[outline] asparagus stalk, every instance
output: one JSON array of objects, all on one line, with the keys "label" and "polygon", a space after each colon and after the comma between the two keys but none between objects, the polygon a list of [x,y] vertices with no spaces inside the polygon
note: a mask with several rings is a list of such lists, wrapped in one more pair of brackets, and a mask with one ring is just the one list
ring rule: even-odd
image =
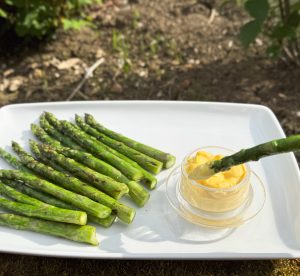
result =
[{"label": "asparagus stalk", "polygon": [[113,179],[109,177],[92,170],[85,166],[72,159],[68,158],[63,155],[58,153],[52,148],[46,145],[41,145],[40,143],[39,148],[42,154],[56,163],[63,167],[70,172],[75,176],[81,179],[86,182],[90,183],[97,188],[111,196],[116,199],[121,198],[124,194],[128,193],[129,190],[126,184],[118,182]]},{"label": "asparagus stalk", "polygon": [[[2,179],[3,183],[7,186],[11,187],[18,191],[24,195],[28,195],[30,198],[30,203],[33,205],[37,205],[38,207],[40,203],[46,203],[53,206],[65,209],[75,210],[79,209],[72,205],[58,199],[52,196],[34,189],[21,182],[13,181],[6,179]],[[115,220],[116,216],[115,214],[111,214],[106,218],[101,218],[101,219],[92,215],[88,214],[88,222],[92,222],[100,225],[107,228],[110,227]],[[21,198],[23,199],[14,198],[19,202],[28,203],[26,202],[24,201],[24,197]],[[6,195],[9,196],[9,194]],[[28,202],[29,205],[29,200]]]},{"label": "asparagus stalk", "polygon": [[84,149],[76,143],[70,138],[69,137],[64,135],[59,131],[52,126],[47,120],[45,114],[42,114],[40,117],[40,124],[41,126],[48,134],[61,143],[65,146],[69,147],[74,149],[83,151]]},{"label": "asparagus stalk", "polygon": [[136,141],[121,134],[115,132],[105,127],[97,122],[93,116],[89,114],[85,114],[85,119],[86,123],[90,125],[99,131],[112,138],[125,144],[130,147],[151,157],[162,162],[163,163],[165,168],[169,168],[173,166],[175,164],[176,160],[175,156],[172,155],[168,153],[163,152],[159,150],[149,146]]},{"label": "asparagus stalk", "polygon": [[50,136],[49,135],[44,129],[39,126],[35,124],[31,124],[31,131],[38,139],[44,143],[50,144],[54,146],[59,146],[62,144],[59,141]]},{"label": "asparagus stalk", "polygon": [[[77,153],[66,151],[70,148],[63,147],[64,151],[65,152],[59,151],[67,157],[74,159],[79,162],[80,162],[93,169],[105,175],[107,175],[118,181],[128,184],[130,180],[123,174],[118,170],[109,164],[84,151],[77,151]],[[37,137],[43,142],[50,145],[55,147],[57,150],[62,149],[60,146],[60,142],[51,137],[41,128],[35,126],[32,130],[36,137]],[[144,175],[143,180],[139,180],[144,184],[150,189],[154,189],[156,185],[157,181],[155,177],[145,170],[137,165],[135,162],[133,162],[139,170],[141,170]],[[146,201],[143,203],[140,198],[134,199],[133,196],[137,193],[133,190],[132,192],[129,191],[129,195],[132,197],[135,202],[139,202],[139,206],[143,206]],[[119,157],[123,159],[126,158],[125,162],[126,161],[131,160],[120,154]],[[69,145],[71,150],[72,149],[76,151],[76,147],[72,147],[72,145]],[[131,185],[134,190],[134,186],[140,186],[136,183]],[[96,168],[93,166],[89,166],[94,163],[96,164]],[[59,121],[55,121],[57,126],[58,122]],[[146,196],[142,197],[146,199]],[[140,187],[137,188],[141,189]]]},{"label": "asparagus stalk", "polygon": [[53,235],[68,239],[74,241],[87,243],[93,245],[98,245],[99,243],[96,236],[96,228],[92,226],[87,225],[81,226],[64,223],[54,222],[37,219],[12,214],[0,213],[0,225],[5,226],[19,230],[28,230],[40,233]]},{"label": "asparagus stalk", "polygon": [[[70,223],[80,225],[85,225],[87,221],[87,215],[85,212],[73,210],[63,209],[44,204],[39,206],[11,201],[4,198],[0,198],[0,207],[13,211],[17,213],[31,217],[41,218],[42,219],[60,222]],[[23,196],[22,194],[9,187],[5,187],[5,185],[1,183],[2,187],[0,188],[0,192],[2,195],[6,195],[9,193],[11,197],[15,195],[19,198]],[[26,200],[29,198],[27,196]]]},{"label": "asparagus stalk", "polygon": [[[41,128],[35,125],[33,125],[32,131],[35,135],[38,138],[44,143],[49,145],[53,147],[58,152],[69,158],[71,158],[79,162],[100,173],[108,176],[119,182],[127,184],[129,181],[121,172],[112,166],[105,162],[95,157],[91,154],[80,150],[80,151],[73,148],[66,147],[62,146],[60,142],[51,137]],[[30,140],[30,145],[32,151],[38,159],[49,165],[54,168],[60,171],[64,171],[64,169],[48,159],[44,158],[40,153],[38,148],[38,144],[32,140]],[[95,166],[91,166],[88,164],[97,164],[97,170]]]},{"label": "asparagus stalk", "polygon": [[[137,169],[143,173],[143,178],[139,181],[148,187],[150,189],[154,189],[157,183],[157,182],[156,178],[143,168],[137,163],[125,155],[114,149],[105,145],[104,145],[108,151],[122,159],[130,164]],[[97,130],[93,131],[94,130],[90,128],[92,132],[95,132],[99,133]],[[90,136],[90,138],[95,139],[95,137],[94,136]],[[97,135],[96,133],[93,134]],[[84,125],[87,126],[87,124]]]},{"label": "asparagus stalk", "polygon": [[112,148],[123,154],[129,158],[135,161],[142,167],[152,173],[157,174],[162,170],[163,164],[163,163],[144,154],[134,149],[129,147],[123,143],[115,140],[107,136],[100,132],[96,129],[87,124],[82,120],[80,116],[76,115],[75,114],[75,119],[78,126],[84,131],[103,143]]},{"label": "asparagus stalk", "polygon": [[38,177],[32,174],[26,172],[13,170],[0,170],[0,178],[5,178],[13,180],[19,180],[23,182],[28,183],[29,185],[52,195],[75,206],[89,214],[91,214],[99,218],[104,218],[110,216],[111,210],[105,206],[94,201],[93,201],[87,197],[77,194],[65,189],[58,186],[52,183]]},{"label": "asparagus stalk", "polygon": [[[58,141],[48,135],[43,129],[36,125],[32,124],[31,130],[38,139],[44,143],[49,145],[55,148],[58,152],[83,164],[94,170],[111,177],[117,181],[125,183],[129,182],[129,179],[118,170],[109,164],[97,158],[91,154],[83,151],[77,150],[71,147],[65,147]],[[39,157],[39,153],[38,144],[32,140],[30,140],[31,149],[38,159]],[[24,167],[21,162],[17,160],[20,165]]]},{"label": "asparagus stalk", "polygon": [[[4,180],[0,181],[0,194],[4,196],[8,197],[18,202],[36,206],[42,206],[46,205],[47,206],[51,206],[48,204],[46,204],[37,199],[27,195],[19,191],[15,188],[10,185],[5,184],[8,182],[12,182],[12,181],[5,179]],[[20,183],[20,185],[24,186],[26,185],[24,185]],[[62,208],[65,209],[69,209],[67,208]]]},{"label": "asparagus stalk", "polygon": [[79,151],[65,147],[62,147],[54,146],[57,152],[61,153],[62,154],[67,157],[71,158],[77,161],[98,172],[108,176],[120,182],[126,183],[130,181],[128,178],[117,169],[109,164],[93,156],[92,154],[84,152]]},{"label": "asparagus stalk", "polygon": [[44,163],[44,164],[49,166],[58,171],[62,172],[66,174],[68,174],[70,173],[58,164],[47,158],[41,154],[39,149],[38,146],[39,144],[33,140],[30,139],[29,142],[30,148],[33,153],[38,161]]},{"label": "asparagus stalk", "polygon": [[47,112],[45,113],[46,117],[50,122],[54,124],[67,135],[98,157],[103,159],[107,162],[116,167],[126,175],[132,179],[137,180],[142,179],[143,175],[140,171],[133,167],[127,162],[116,156],[109,151],[108,151],[106,146],[99,142],[95,138],[91,139],[87,134],[80,130],[76,128],[70,123],[66,121],[61,121],[57,122],[56,118],[51,114]]},{"label": "asparagus stalk", "polygon": [[[19,185],[13,184],[15,182],[5,179],[1,180],[6,184],[20,191],[21,192],[40,200],[54,206],[66,209],[71,209],[75,210],[76,208],[56,198],[49,195],[33,189],[29,187],[24,184],[19,183]],[[7,162],[17,169],[30,173],[31,171],[26,167],[15,157],[2,149],[0,151],[0,155],[4,157]],[[89,213],[88,218],[89,222],[90,221],[98,224],[105,227],[109,227],[114,221],[117,215],[111,214],[105,218],[99,218],[90,214]]]},{"label": "asparagus stalk", "polygon": [[[132,180],[140,180],[143,184],[147,185],[150,189],[154,188],[157,182],[154,176],[152,176],[149,172],[145,170],[141,167],[134,161],[124,155],[113,149],[105,145],[93,137],[80,130],[75,127],[70,123],[66,121],[58,121],[52,114],[47,112],[45,114],[48,119],[57,127],[64,131],[79,143],[96,156],[105,160],[109,163],[116,167],[123,173]],[[136,173],[138,173],[138,177],[131,173],[132,169]],[[108,155],[107,156],[106,160],[104,155]],[[111,162],[108,161],[111,160]]]},{"label": "asparagus stalk", "polygon": [[46,177],[53,181],[57,184],[62,186],[67,189],[69,189],[77,193],[85,196],[89,198],[102,204],[110,208],[117,212],[117,216],[123,221],[127,223],[131,223],[135,215],[135,210],[117,201],[111,197],[91,186],[74,177],[65,174],[55,170],[51,167],[49,167],[37,161],[31,156],[25,152],[15,143],[13,143],[13,147],[16,152],[19,156],[22,162],[37,173]]},{"label": "asparagus stalk", "polygon": [[129,195],[136,204],[141,207],[145,205],[151,195],[138,183],[130,180],[118,170],[107,163],[95,157],[91,154],[84,152],[79,151],[64,147],[54,147],[56,151],[83,164],[89,168],[100,173],[108,176],[114,179],[119,182],[125,183],[129,189]]},{"label": "asparagus stalk", "polygon": [[102,143],[102,144],[106,149],[106,150],[110,152],[116,156],[122,159],[133,166],[133,167],[137,169],[143,174],[143,178],[138,181],[145,185],[150,189],[154,189],[157,183],[157,181],[155,177],[150,173],[142,167],[136,162],[120,152],[111,147],[108,146],[104,144],[98,140],[93,136],[91,136],[87,134],[87,136],[95,141]]},{"label": "asparagus stalk", "polygon": [[217,172],[227,170],[231,167],[237,165],[247,162],[252,161],[257,161],[262,158],[265,157],[277,154],[300,150],[300,134],[294,135],[287,138],[279,139],[267,142],[248,149],[243,149],[236,153],[230,156],[227,156],[219,160],[214,161],[211,166],[212,169]]},{"label": "asparagus stalk", "polygon": [[[157,183],[157,182],[156,178],[147,171],[142,168],[135,162],[131,160],[125,156],[110,148],[106,147],[109,151],[124,160],[128,162],[133,166],[140,170],[143,174],[144,175],[140,182],[147,186],[150,189],[154,189]],[[53,138],[48,135],[47,134],[44,130],[40,129],[39,130],[39,131],[34,130],[34,134],[42,141],[53,146],[57,147],[57,140],[53,140]],[[52,124],[57,128],[59,128],[60,124],[58,120],[50,113],[45,113],[45,117],[49,117],[51,121]],[[110,167],[113,168],[112,166],[90,154],[93,158],[98,160]],[[99,172],[109,176],[113,178],[118,181],[118,178],[114,178],[112,175],[108,174],[101,170],[97,171]],[[131,185],[133,190],[135,186],[139,186],[138,182]],[[80,162],[85,163],[81,160],[79,160],[71,156],[65,156],[75,159]],[[140,201],[139,206],[144,206],[142,205],[146,202],[143,203],[142,204],[141,199],[137,201]],[[130,196],[136,194],[134,190],[133,193],[129,192]],[[76,147],[72,147],[72,145],[68,145],[71,146],[69,147],[76,150]],[[88,154],[83,151],[79,151],[82,153]],[[106,171],[110,171],[110,169],[105,169]],[[122,181],[120,182],[124,182],[126,181]],[[93,154],[93,151],[89,151],[92,152]]]},{"label": "asparagus stalk", "polygon": [[41,202],[54,206],[65,209],[68,209],[73,210],[71,209],[78,210],[77,208],[72,206],[72,205],[60,200],[59,199],[38,190],[36,190],[24,183],[7,179],[2,179],[1,181],[7,186],[8,186],[16,190],[24,195],[26,195],[36,200],[31,200],[27,202],[23,201],[25,197],[19,199],[15,198],[18,202],[27,203],[31,202],[32,205],[36,205],[39,206],[39,202]]},{"label": "asparagus stalk", "polygon": [[300,134],[294,135],[287,138],[280,139],[271,141],[255,146],[251,148],[243,149],[236,153],[222,158],[223,159],[216,160],[210,163],[206,163],[199,166],[194,169],[190,175],[191,179],[203,179],[208,178],[217,173],[223,171],[230,169],[231,167],[251,161],[257,161],[262,158],[277,154],[300,150]]},{"label": "asparagus stalk", "polygon": [[18,169],[29,172],[30,173],[31,171],[19,161],[16,157],[9,153],[4,150],[5,149],[0,148],[0,157],[13,167],[17,169]]}]

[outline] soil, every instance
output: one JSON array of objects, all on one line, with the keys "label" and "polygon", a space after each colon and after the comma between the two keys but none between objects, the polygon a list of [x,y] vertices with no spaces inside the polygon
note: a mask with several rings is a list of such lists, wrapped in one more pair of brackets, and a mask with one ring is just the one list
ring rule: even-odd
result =
[{"label": "soil", "polygon": [[[147,0],[133,1],[117,0],[119,1],[107,1],[102,5],[93,6],[86,11],[95,26],[77,31],[59,29],[49,38],[39,41],[24,41],[9,34],[0,40],[0,106],[11,103],[53,101],[63,101],[68,99],[83,77],[86,69],[100,59],[104,59],[103,63],[97,68],[71,100],[179,100],[236,102],[261,104],[270,107],[278,117],[286,133],[291,134],[300,133],[300,68],[274,60],[270,60],[265,53],[267,41],[260,37],[251,48],[246,50],[241,47],[237,37],[240,28],[248,19],[241,9],[231,4],[220,5],[220,1]],[[284,266],[299,267],[299,261],[267,262],[266,266],[284,271]]]}]

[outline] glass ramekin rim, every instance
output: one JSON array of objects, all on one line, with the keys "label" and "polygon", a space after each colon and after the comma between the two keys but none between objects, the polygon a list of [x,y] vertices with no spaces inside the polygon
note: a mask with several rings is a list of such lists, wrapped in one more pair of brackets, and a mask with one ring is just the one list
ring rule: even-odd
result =
[{"label": "glass ramekin rim", "polygon": [[[237,184],[231,187],[225,188],[215,188],[206,186],[199,183],[194,180],[190,179],[190,183],[195,186],[209,191],[228,192],[233,191],[239,188],[249,182],[251,173],[251,169],[248,163],[245,163],[246,171],[246,173],[243,179]],[[184,177],[188,178],[188,176],[184,168],[184,166],[186,163],[187,159],[195,153],[199,151],[204,151],[202,150],[211,148],[218,149],[219,149],[235,153],[235,151],[231,149],[219,146],[215,146],[209,145],[211,146],[204,146],[196,149],[191,152],[185,156],[180,166],[181,168],[181,172]]]}]

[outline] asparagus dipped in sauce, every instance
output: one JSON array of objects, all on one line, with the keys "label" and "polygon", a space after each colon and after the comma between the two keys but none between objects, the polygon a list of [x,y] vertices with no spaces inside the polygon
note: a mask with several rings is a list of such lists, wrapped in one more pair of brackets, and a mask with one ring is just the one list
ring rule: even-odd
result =
[{"label": "asparagus dipped in sauce", "polygon": [[240,150],[236,153],[208,163],[202,164],[193,169],[193,171],[189,174],[189,178],[196,180],[206,179],[210,177],[219,172],[225,171],[229,169],[234,166],[245,163],[251,161],[258,161],[259,159],[277,154],[296,151],[300,150],[300,133],[289,137],[270,141],[250,148]]}]

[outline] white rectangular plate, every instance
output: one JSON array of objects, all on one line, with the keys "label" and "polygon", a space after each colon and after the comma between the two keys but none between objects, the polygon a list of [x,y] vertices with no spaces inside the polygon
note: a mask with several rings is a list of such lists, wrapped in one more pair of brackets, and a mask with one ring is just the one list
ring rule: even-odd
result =
[{"label": "white rectangular plate", "polygon": [[[163,171],[158,177],[159,182],[156,190],[152,191],[149,203],[143,208],[139,208],[134,222],[129,226],[118,222],[108,229],[97,227],[98,236],[101,242],[99,248],[36,233],[0,227],[0,252],[53,256],[92,258],[195,259],[247,259],[270,258],[289,258],[300,257],[300,176],[296,160],[293,154],[282,154],[251,164],[252,169],[260,176],[265,185],[267,197],[263,211],[249,223],[239,227],[225,238],[212,242],[191,242],[203,234],[198,227],[184,221],[169,207],[165,194],[165,180],[171,170]],[[218,145],[236,150],[277,138],[283,138],[284,134],[274,114],[266,107],[255,105],[200,102],[142,102],[78,102],[25,104],[6,106],[0,109],[0,146],[10,150],[11,140],[16,140],[28,148],[28,139],[33,138],[29,130],[31,122],[38,122],[39,115],[45,110],[52,112],[61,119],[73,119],[75,114],[91,113],[106,126],[135,139],[176,155],[178,165],[186,154],[199,147],[210,145]],[[0,169],[10,167],[0,160]]]}]

